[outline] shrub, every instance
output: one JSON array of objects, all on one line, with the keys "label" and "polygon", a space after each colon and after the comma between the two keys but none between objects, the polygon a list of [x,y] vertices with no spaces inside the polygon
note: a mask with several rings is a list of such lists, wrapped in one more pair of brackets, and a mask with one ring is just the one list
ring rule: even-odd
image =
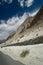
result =
[{"label": "shrub", "polygon": [[22,57],[24,57],[28,55],[29,54],[29,50],[23,50],[21,54],[19,55]]}]

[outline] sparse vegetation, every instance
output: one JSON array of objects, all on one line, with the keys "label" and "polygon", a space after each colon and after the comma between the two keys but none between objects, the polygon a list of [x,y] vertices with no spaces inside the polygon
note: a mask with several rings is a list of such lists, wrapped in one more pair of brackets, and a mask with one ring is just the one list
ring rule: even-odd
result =
[{"label": "sparse vegetation", "polygon": [[29,50],[23,50],[21,54],[19,55],[22,57],[24,57],[28,55],[29,54]]}]

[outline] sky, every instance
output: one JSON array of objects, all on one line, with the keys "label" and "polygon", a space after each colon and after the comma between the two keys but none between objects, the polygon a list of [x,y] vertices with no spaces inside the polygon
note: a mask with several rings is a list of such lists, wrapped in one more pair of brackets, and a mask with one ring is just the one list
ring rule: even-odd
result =
[{"label": "sky", "polygon": [[40,9],[40,8],[43,4],[43,0],[0,0],[0,40],[6,39],[13,31],[16,31],[19,26],[25,21],[27,17],[35,16],[38,12]]},{"label": "sky", "polygon": [[[0,19],[4,19],[7,20],[8,18],[11,18],[12,16],[16,16],[17,15],[19,16],[23,15],[24,12],[31,12],[34,11],[35,9],[38,9],[43,4],[43,0],[0,0]],[[29,3],[28,1],[30,1],[31,3]],[[10,3],[9,1],[11,1]],[[2,1],[2,2],[1,2]],[[7,1],[8,1],[8,2]],[[26,1],[27,1],[27,2]],[[9,3],[8,2],[9,2]],[[29,5],[30,5],[30,6]]]}]

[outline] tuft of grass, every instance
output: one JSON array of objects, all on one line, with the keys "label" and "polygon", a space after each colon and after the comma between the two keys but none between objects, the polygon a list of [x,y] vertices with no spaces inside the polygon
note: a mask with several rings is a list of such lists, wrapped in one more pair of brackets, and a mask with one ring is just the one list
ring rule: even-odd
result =
[{"label": "tuft of grass", "polygon": [[23,50],[21,54],[19,55],[22,57],[24,57],[28,55],[29,54],[29,50]]}]

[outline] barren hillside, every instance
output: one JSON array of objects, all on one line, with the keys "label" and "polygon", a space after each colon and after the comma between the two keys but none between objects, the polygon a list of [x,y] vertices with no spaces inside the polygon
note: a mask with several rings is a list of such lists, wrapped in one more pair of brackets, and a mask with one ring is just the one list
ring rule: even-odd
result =
[{"label": "barren hillside", "polygon": [[[25,44],[26,40],[28,43],[26,44],[30,43],[28,44],[32,44],[31,41],[34,43],[35,39],[37,42],[35,43],[40,43],[41,42],[42,44],[43,40],[43,6],[38,13],[37,12],[36,16],[32,17],[28,17],[24,22],[17,30],[16,32],[13,32],[11,36],[9,36],[7,40],[6,40],[1,44],[0,45],[1,46],[6,45],[4,46],[8,45],[12,45],[13,44],[14,45],[18,43],[18,46],[21,42],[21,44]],[[40,41],[39,42],[39,40],[40,40]]]}]

